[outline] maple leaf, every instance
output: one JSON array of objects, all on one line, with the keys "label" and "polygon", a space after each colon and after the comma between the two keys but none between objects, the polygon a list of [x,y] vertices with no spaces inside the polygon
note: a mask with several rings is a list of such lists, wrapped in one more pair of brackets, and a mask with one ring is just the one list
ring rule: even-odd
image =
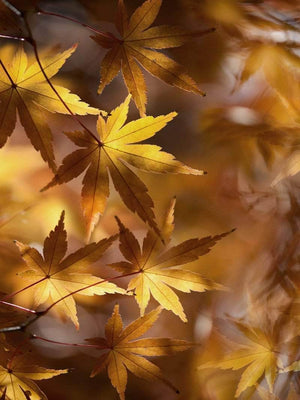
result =
[{"label": "maple leaf", "polygon": [[[90,296],[95,294],[100,295],[107,293],[124,293],[124,290],[109,282],[101,282],[101,278],[92,275],[86,272],[88,266],[99,259],[116,238],[117,235],[102,240],[97,243],[91,243],[64,258],[67,250],[67,236],[64,226],[64,212],[63,212],[57,225],[45,240],[43,253],[44,257],[35,249],[19,242],[16,243],[21,253],[23,259],[29,268],[19,274],[27,279],[34,288],[34,305],[36,307],[44,303],[51,298],[53,302],[59,301],[55,306],[58,313],[63,317],[69,317],[78,329],[79,325],[77,317],[76,306],[75,301],[71,293],[83,289],[78,294]],[[60,302],[59,300],[65,296],[68,296]],[[91,287],[87,286],[95,285]]]},{"label": "maple leaf", "polygon": [[63,374],[68,373],[67,369],[60,370],[48,369],[32,364],[27,354],[19,353],[15,351],[14,352],[10,351],[9,353],[11,356],[5,364],[0,366],[0,390],[4,399],[11,400],[21,400],[25,399],[36,400],[47,400],[47,397],[33,381],[37,380],[50,379],[53,377]]},{"label": "maple leaf", "polygon": [[90,237],[91,233],[101,214],[103,214],[109,194],[109,187],[108,168],[115,187],[125,204],[131,211],[135,212],[159,234],[153,211],[153,202],[147,191],[147,187],[127,165],[150,172],[161,173],[176,173],[202,175],[204,172],[186,166],[173,158],[171,154],[161,151],[161,147],[148,144],[136,144],[153,136],[176,116],[176,112],[156,117],[148,116],[125,124],[131,96],[129,95],[121,105],[112,111],[106,121],[99,114],[97,126],[100,139],[99,143],[85,132],[74,132],[66,133],[69,139],[82,148],[65,157],[54,178],[43,190],[55,185],[70,181],[87,169],[83,180],[82,197],[82,206],[87,225],[88,237]]},{"label": "maple leaf", "polygon": [[109,377],[113,386],[115,387],[121,399],[125,400],[125,391],[127,383],[127,369],[135,375],[139,377],[150,381],[155,380],[160,380],[177,392],[176,388],[168,381],[164,378],[159,368],[155,364],[140,356],[161,356],[174,354],[180,351],[186,350],[193,345],[183,340],[164,338],[150,338],[135,340],[144,334],[151,327],[158,317],[161,311],[161,306],[134,321],[124,329],[121,317],[119,313],[119,306],[115,305],[112,316],[108,321],[105,328],[105,338],[94,338],[86,339],[89,343],[97,345],[99,349],[109,351],[102,354],[90,376],[94,377],[107,367]]},{"label": "maple leaf", "polygon": [[200,366],[199,369],[214,368],[238,370],[247,366],[242,375],[235,394],[235,397],[239,397],[241,393],[250,387],[256,384],[260,378],[264,375],[269,387],[270,392],[272,392],[274,383],[277,373],[277,367],[280,363],[279,353],[274,335],[267,329],[263,329],[259,327],[249,325],[239,321],[233,321],[234,324],[239,331],[243,336],[245,340],[241,343],[235,343],[236,348],[224,356],[223,360],[208,362]]},{"label": "maple leaf", "polygon": [[[35,61],[28,65],[28,59],[23,47],[6,46],[1,48],[0,53],[1,66],[0,71],[0,99],[1,103],[0,116],[0,147],[3,147],[7,140],[14,130],[16,123],[16,109],[18,110],[19,116],[26,133],[35,149],[40,151],[42,158],[48,163],[52,170],[56,170],[52,144],[52,135],[50,129],[45,120],[44,110],[65,114],[69,113],[63,104],[46,81],[37,61]],[[63,87],[55,85],[56,90],[74,114],[84,115],[89,114],[98,114],[99,110],[91,107],[80,99],[77,95],[73,94],[67,89]],[[61,53],[41,57],[41,63],[48,78],[52,78],[58,71],[75,50],[77,46],[76,45]]]},{"label": "maple leaf", "polygon": [[219,289],[224,289],[224,287],[194,272],[188,271],[178,267],[179,266],[196,260],[201,256],[209,252],[216,242],[227,235],[229,233],[225,233],[213,237],[209,236],[201,239],[189,239],[165,251],[165,246],[170,240],[173,228],[173,216],[175,201],[172,201],[161,230],[164,244],[150,230],[144,239],[142,250],[137,240],[130,230],[125,227],[117,217],[117,221],[120,229],[120,249],[127,262],[124,261],[110,264],[110,266],[125,274],[134,273],[138,275],[130,280],[127,290],[135,292],[135,298],[140,308],[141,315],[144,315],[145,310],[149,302],[151,294],[165,309],[170,310],[177,315],[184,321],[187,321],[183,308],[177,296],[171,287],[183,292],[188,293],[192,291],[202,292],[206,290]]},{"label": "maple leaf", "polygon": [[143,74],[138,64],[140,64],[153,75],[171,85],[176,86],[184,90],[204,95],[192,78],[186,74],[182,66],[162,53],[154,50],[182,46],[190,36],[202,34],[201,32],[189,33],[180,27],[160,26],[149,28],[154,21],[161,7],[162,0],[147,0],[135,11],[128,21],[127,14],[123,0],[119,0],[116,26],[121,37],[120,39],[109,33],[102,35],[91,36],[91,38],[104,48],[109,49],[102,62],[100,71],[101,79],[98,93],[101,94],[105,86],[111,82],[121,69],[127,87],[132,96],[141,116],[145,116],[145,106],[147,101],[146,94],[146,87]]}]

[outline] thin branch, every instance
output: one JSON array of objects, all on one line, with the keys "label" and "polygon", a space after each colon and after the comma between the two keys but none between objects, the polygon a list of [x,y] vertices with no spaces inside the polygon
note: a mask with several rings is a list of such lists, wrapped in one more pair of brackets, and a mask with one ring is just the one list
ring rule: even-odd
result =
[{"label": "thin branch", "polygon": [[33,314],[36,314],[36,311],[21,306],[11,303],[0,300],[0,304],[1,304],[15,308],[20,310],[26,312]]},{"label": "thin branch", "polygon": [[26,40],[26,38],[22,37],[7,35],[3,34],[0,34],[0,38],[7,39],[9,39],[21,41],[25,42]]},{"label": "thin branch", "polygon": [[69,343],[61,342],[54,340],[49,339],[38,336],[34,334],[32,334],[30,338],[31,339],[37,339],[46,342],[54,344],[67,346],[78,347],[96,348],[99,348],[99,346],[90,344],[83,344]]},{"label": "thin branch", "polygon": [[10,11],[11,11],[19,17],[22,18],[22,12],[16,8],[13,4],[6,0],[2,0],[2,2],[6,7],[10,9]]},{"label": "thin branch", "polygon": [[40,15],[44,15],[51,16],[64,19],[80,25],[103,37],[111,39],[111,36],[89,25],[71,17],[60,14],[55,12],[51,12],[45,11],[37,7],[37,14]]}]

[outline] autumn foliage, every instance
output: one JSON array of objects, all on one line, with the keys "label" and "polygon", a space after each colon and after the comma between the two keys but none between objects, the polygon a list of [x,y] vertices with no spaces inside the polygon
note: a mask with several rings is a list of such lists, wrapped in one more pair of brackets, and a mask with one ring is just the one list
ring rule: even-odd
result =
[{"label": "autumn foliage", "polygon": [[0,400],[120,399],[257,400],[295,400],[300,398],[299,305],[299,173],[300,10],[299,1],[264,0],[260,1],[220,0],[120,0],[52,2],[33,0],[1,0],[0,5],[0,256],[1,271],[0,302]]}]

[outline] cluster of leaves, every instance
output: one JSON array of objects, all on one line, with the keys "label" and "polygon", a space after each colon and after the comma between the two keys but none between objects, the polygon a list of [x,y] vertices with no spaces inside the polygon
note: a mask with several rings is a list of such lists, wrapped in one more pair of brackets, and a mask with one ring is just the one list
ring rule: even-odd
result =
[{"label": "cluster of leaves", "polygon": [[[47,343],[53,346],[72,346],[100,353],[89,377],[98,376],[104,369],[121,400],[125,399],[128,371],[145,380],[163,382],[176,393],[180,392],[147,357],[170,356],[199,344],[176,338],[156,337],[141,338],[155,323],[163,309],[172,313],[184,322],[189,321],[178,293],[219,291],[221,302],[230,289],[184,266],[205,255],[235,229],[213,236],[187,239],[170,246],[174,225],[175,198],[168,206],[162,221],[158,222],[149,189],[139,172],[167,174],[204,175],[204,171],[187,166],[156,144],[145,143],[172,122],[177,112],[156,116],[147,115],[146,83],[141,67],[160,80],[172,86],[202,96],[206,95],[180,64],[160,50],[180,47],[192,38],[214,31],[214,29],[188,31],[182,27],[162,25],[152,26],[161,8],[162,0],[145,0],[129,17],[123,0],[118,0],[116,31],[104,32],[65,15],[43,10],[37,0],[30,1],[24,6],[22,1],[0,1],[0,38],[10,41],[0,48],[0,148],[4,146],[16,128],[19,120],[33,147],[47,164],[53,178],[43,183],[42,193],[48,193],[82,175],[81,206],[85,223],[86,244],[69,254],[64,211],[60,210],[60,220],[44,241],[43,249],[20,238],[6,252],[16,258],[17,290],[8,293],[4,283],[0,290],[0,400],[47,400],[46,396],[34,381],[69,373],[69,369],[49,369],[36,365],[32,352],[33,342]],[[199,4],[196,0],[185,1],[217,23],[228,44],[228,59],[240,61],[240,71],[231,88],[235,101],[206,109],[202,115],[202,129],[210,143],[221,142],[238,149],[231,152],[250,171],[255,163],[257,146],[268,167],[272,167],[278,155],[291,156],[290,161],[270,185],[274,187],[288,175],[295,175],[299,170],[299,152],[294,151],[299,144],[299,60],[296,37],[299,32],[299,22],[289,14],[293,7],[284,14],[276,13],[279,1],[249,2],[215,0]],[[288,233],[284,238],[275,236],[271,253],[277,254],[270,266],[261,271],[243,273],[235,294],[230,294],[236,303],[240,302],[239,291],[245,288],[248,296],[244,316],[216,319],[197,367],[209,383],[212,370],[232,370],[238,373],[231,397],[292,400],[299,396],[295,377],[300,368],[299,355],[299,195],[294,185],[286,183],[290,211],[284,215]],[[40,51],[31,26],[33,16],[61,18],[81,25],[93,33],[90,38],[106,52],[100,66],[99,96],[121,70],[129,95],[110,112],[91,106],[64,86],[53,83],[53,79],[77,48],[77,44],[62,52],[47,48]],[[78,302],[85,301],[81,296],[107,296],[138,304],[140,315],[124,328],[117,303],[102,332],[97,337],[87,337],[83,343],[70,343],[40,336],[37,323],[50,314],[62,321],[70,321],[79,332]],[[127,209],[147,225],[147,232],[141,244],[139,234],[128,228],[118,210],[114,227],[118,226],[118,233],[90,243],[101,216],[105,213],[110,195],[110,179]],[[50,113],[63,114],[80,127],[62,132],[77,148],[64,156],[60,166],[56,164]],[[21,201],[10,209],[7,203],[12,196],[4,189],[1,193],[0,237],[10,239],[1,229],[23,210],[28,210]],[[131,98],[139,113],[140,118],[127,122]],[[96,122],[88,127],[81,115],[94,117]],[[241,101],[250,86],[255,89],[255,98],[247,96]],[[123,259],[111,257],[112,249]],[[208,390],[207,399],[218,398]],[[216,316],[222,306],[214,304]],[[285,387],[280,391],[280,380],[285,380]],[[148,312],[154,301],[160,304]],[[123,306],[123,317],[128,318]]]},{"label": "cluster of leaves", "polygon": [[[77,45],[61,53],[46,49],[39,53],[29,22],[29,12],[48,14],[37,7],[37,2],[30,3],[28,10],[13,2],[1,2],[1,24],[9,30],[2,37],[30,43],[33,52],[25,51],[24,46],[8,44],[1,47],[0,94],[1,105],[0,126],[0,146],[4,146],[16,127],[17,115],[30,141],[54,174],[54,178],[43,190],[69,181],[84,173],[81,203],[86,223],[88,242],[100,216],[104,212],[109,194],[109,174],[125,205],[149,225],[150,229],[144,240],[142,251],[137,240],[117,217],[120,233],[99,241],[88,244],[67,256],[67,239],[63,211],[57,225],[44,241],[43,255],[34,247],[15,241],[24,263],[18,278],[28,282],[26,286],[11,294],[2,293],[0,312],[2,339],[1,343],[0,388],[3,400],[46,399],[45,395],[33,381],[51,378],[69,371],[48,369],[34,365],[28,348],[31,340],[42,340],[58,345],[73,345],[40,337],[34,333],[33,324],[51,310],[63,320],[70,319],[78,330],[79,324],[74,296],[78,294],[87,296],[108,294],[135,295],[142,315],[124,329],[117,304],[106,325],[104,338],[87,339],[88,344],[72,344],[105,352],[100,357],[90,377],[95,376],[107,367],[109,379],[123,400],[127,382],[127,369],[139,377],[149,380],[161,380],[177,392],[175,386],[166,380],[157,366],[143,357],[168,355],[189,349],[193,344],[180,339],[157,338],[136,339],[148,331],[164,307],[179,316],[183,321],[187,321],[182,305],[172,288],[185,292],[225,289],[224,287],[195,273],[177,267],[195,260],[209,252],[216,242],[228,234],[188,240],[166,250],[172,234],[175,201],[172,201],[162,225],[158,228],[153,210],[154,205],[146,186],[128,165],[150,172],[203,175],[203,171],[191,168],[174,159],[172,155],[162,151],[160,146],[139,143],[152,137],[176,116],[176,112],[156,117],[146,116],[146,87],[138,62],[151,73],[171,85],[199,94],[204,94],[185,72],[182,66],[162,53],[153,50],[180,46],[193,36],[202,35],[205,31],[191,33],[177,27],[160,26],[149,29],[161,7],[162,0],[147,0],[128,19],[124,3],[120,0],[116,26],[122,38],[117,38],[112,34],[98,31],[92,39],[109,51],[101,63],[99,94],[121,69],[130,94],[123,103],[108,114],[90,106],[66,88],[52,83],[52,79],[76,49]],[[64,133],[79,149],[64,158],[60,167],[56,166],[47,112],[70,115],[83,130]],[[104,253],[119,236],[121,253],[127,259],[110,265],[122,274],[104,279],[89,272],[90,265],[101,259]],[[24,292],[33,299],[30,309],[10,302],[13,297]],[[126,123],[131,95],[142,118]],[[76,115],[98,115],[95,134]],[[23,341],[17,345],[11,344],[9,332],[23,331]],[[111,281],[133,275],[126,291]],[[145,314],[151,293],[161,306]],[[8,33],[15,28],[17,37]],[[18,25],[25,27],[25,35]]]}]

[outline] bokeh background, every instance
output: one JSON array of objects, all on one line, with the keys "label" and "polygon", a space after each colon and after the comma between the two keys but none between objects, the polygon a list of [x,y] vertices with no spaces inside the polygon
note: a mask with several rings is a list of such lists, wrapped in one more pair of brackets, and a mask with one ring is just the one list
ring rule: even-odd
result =
[{"label": "bokeh background", "polygon": [[[201,177],[139,173],[150,189],[158,216],[162,214],[173,196],[177,198],[173,245],[189,238],[218,234],[236,227],[236,231],[217,244],[210,253],[186,267],[228,286],[228,292],[180,294],[189,322],[184,323],[172,313],[164,311],[156,325],[149,332],[150,336],[174,337],[198,343],[193,349],[178,355],[154,360],[163,370],[166,376],[179,387],[181,394],[176,395],[161,383],[146,383],[130,375],[126,395],[127,399],[232,400],[242,371],[198,370],[200,363],[220,358],[227,347],[221,335],[227,332],[229,317],[243,318],[250,323],[262,324],[267,314],[274,322],[287,306],[291,311],[288,322],[282,322],[282,332],[292,323],[292,336],[298,336],[299,199],[300,187],[298,171],[300,167],[299,150],[300,61],[299,54],[300,32],[300,6],[299,1],[165,0],[155,24],[179,25],[192,30],[216,27],[215,32],[192,40],[184,46],[165,52],[181,64],[208,95],[203,98],[169,86],[145,72],[148,94],[147,114],[155,116],[177,110],[178,116],[151,141],[192,167],[205,170],[209,174]],[[80,206],[81,177],[65,185],[59,186],[43,193],[38,192],[53,176],[25,135],[19,122],[7,146],[0,150],[0,249],[1,291],[10,293],[26,285],[16,273],[22,269],[22,261],[12,241],[16,239],[41,249],[44,239],[57,222],[61,211],[65,210],[70,252],[84,245],[85,228]],[[62,19],[32,13],[30,21],[39,49],[59,47],[65,49],[78,42],[78,48],[53,81],[62,83],[91,105],[109,111],[125,99],[127,91],[120,74],[104,91],[101,97],[97,95],[100,63],[105,53],[89,36],[90,32],[83,27]],[[105,372],[92,379],[88,377],[98,355],[94,351],[34,342],[32,347],[40,365],[55,368],[72,368],[72,373],[39,383],[50,400],[115,399],[119,398]],[[104,325],[117,301],[120,305],[120,310],[127,324],[138,317],[139,311],[134,299],[110,295],[90,298],[77,295],[80,326],[78,333],[71,323],[59,321],[53,313],[43,317],[31,329],[35,333],[53,340],[81,343],[85,338],[103,335]],[[114,22],[117,0],[68,1],[39,1],[40,8],[78,19],[104,31],[115,32]],[[92,235],[93,242],[117,232],[114,216],[118,215],[140,240],[146,233],[146,226],[122,204],[118,195],[111,186],[111,194],[106,211]],[[47,113],[47,117],[54,135],[55,154],[58,163],[75,147],[62,133],[79,128],[70,117]],[[277,380],[274,391],[280,400],[287,400],[291,381],[297,394],[299,389],[297,375],[286,374]],[[93,271],[108,276],[111,272],[104,261],[119,260],[121,256],[116,243],[102,261],[93,266]],[[25,292],[14,299],[19,304],[30,306],[31,297]],[[96,116],[82,117],[85,124],[94,131]],[[255,388],[246,392],[242,398],[261,399]],[[133,11],[143,1],[125,0],[129,10]],[[133,103],[130,109],[130,119],[139,118]],[[295,349],[294,359],[300,356]]]}]

